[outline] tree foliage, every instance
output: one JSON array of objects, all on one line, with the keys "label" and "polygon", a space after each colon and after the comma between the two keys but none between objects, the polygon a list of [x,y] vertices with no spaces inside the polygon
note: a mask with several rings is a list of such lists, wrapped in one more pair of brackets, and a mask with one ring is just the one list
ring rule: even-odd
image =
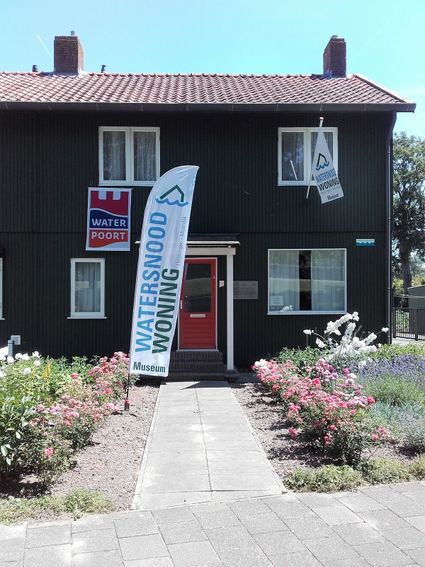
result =
[{"label": "tree foliage", "polygon": [[403,132],[394,136],[393,165],[394,177],[393,181],[394,217],[394,239],[400,265],[400,269],[403,282],[404,293],[408,293],[406,289],[412,285],[411,257],[413,252],[421,260],[425,260],[425,139],[408,135]]}]

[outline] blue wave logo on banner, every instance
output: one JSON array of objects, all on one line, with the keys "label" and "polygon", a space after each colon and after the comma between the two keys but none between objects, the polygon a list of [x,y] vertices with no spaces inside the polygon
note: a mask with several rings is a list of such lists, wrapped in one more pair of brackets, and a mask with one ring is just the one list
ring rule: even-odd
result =
[{"label": "blue wave logo on banner", "polygon": [[318,172],[319,170],[329,166],[329,162],[325,156],[322,154],[320,152],[317,160],[316,169]]},{"label": "blue wave logo on banner", "polygon": [[[155,199],[157,203],[162,204],[166,204],[172,206],[177,206],[182,207],[186,206],[190,203],[184,200],[185,198],[184,193],[178,185],[176,185]],[[176,198],[173,200],[167,198],[174,193]]]}]

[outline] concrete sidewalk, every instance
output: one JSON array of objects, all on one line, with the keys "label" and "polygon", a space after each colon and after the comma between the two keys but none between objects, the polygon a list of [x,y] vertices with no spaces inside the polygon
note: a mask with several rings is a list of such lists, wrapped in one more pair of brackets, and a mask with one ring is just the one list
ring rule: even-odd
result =
[{"label": "concrete sidewalk", "polygon": [[210,502],[150,511],[131,511],[71,521],[8,527],[0,526],[0,567],[19,567],[322,567],[378,567],[425,566],[425,485],[421,483],[406,483],[401,485],[370,487],[356,493],[329,495],[312,494],[298,495],[288,494],[223,503]]},{"label": "concrete sidewalk", "polygon": [[161,386],[154,416],[142,463],[133,507],[144,510],[163,508],[187,503],[234,500],[241,498],[281,494],[285,489],[274,471],[227,382],[205,382],[170,383]]}]

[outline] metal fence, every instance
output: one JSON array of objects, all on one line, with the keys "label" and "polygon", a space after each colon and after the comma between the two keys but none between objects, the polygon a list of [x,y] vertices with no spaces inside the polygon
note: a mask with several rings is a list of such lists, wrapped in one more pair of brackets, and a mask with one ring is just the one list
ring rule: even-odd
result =
[{"label": "metal fence", "polygon": [[425,340],[425,309],[420,308],[402,307],[395,307],[393,313],[393,337],[412,339],[417,340]]}]

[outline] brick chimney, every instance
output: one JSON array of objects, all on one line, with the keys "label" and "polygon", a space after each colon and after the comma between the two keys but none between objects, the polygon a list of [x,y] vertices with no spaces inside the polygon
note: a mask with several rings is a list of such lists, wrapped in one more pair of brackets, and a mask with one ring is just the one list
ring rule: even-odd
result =
[{"label": "brick chimney", "polygon": [[78,75],[83,69],[83,50],[78,38],[72,30],[70,36],[55,36],[54,43],[54,72],[57,74],[63,74]]},{"label": "brick chimney", "polygon": [[323,73],[325,76],[336,77],[346,77],[346,44],[344,39],[334,35],[330,39],[323,53]]}]

